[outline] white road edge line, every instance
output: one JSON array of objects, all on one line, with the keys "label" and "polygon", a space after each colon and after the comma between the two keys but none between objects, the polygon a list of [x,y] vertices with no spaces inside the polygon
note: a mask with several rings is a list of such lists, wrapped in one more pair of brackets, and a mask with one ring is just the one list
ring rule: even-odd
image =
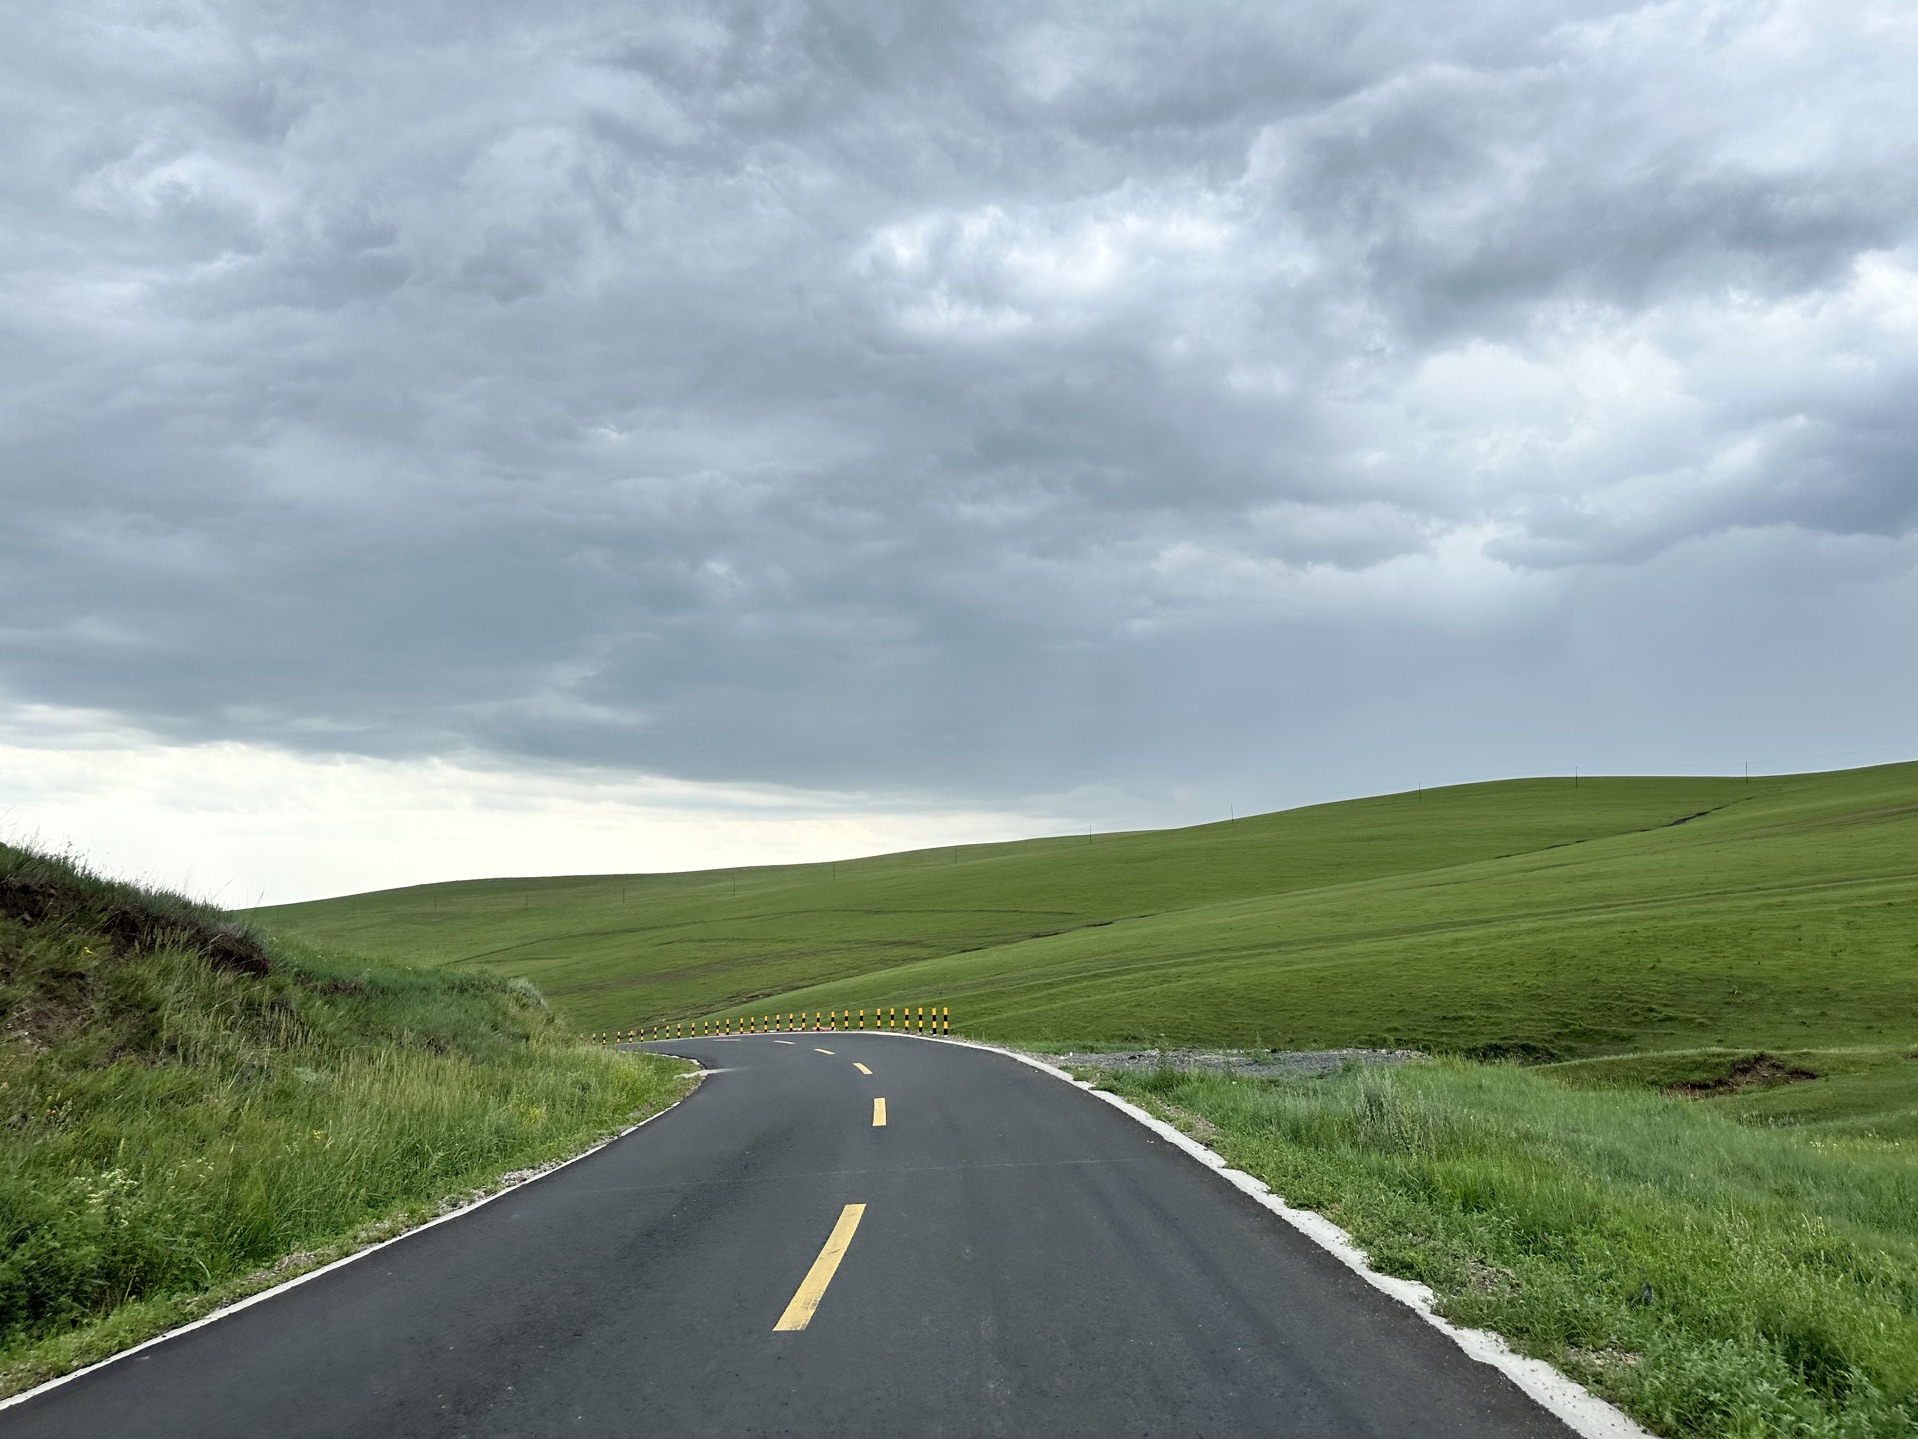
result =
[{"label": "white road edge line", "polygon": [[972,1048],[1003,1055],[1062,1080],[1117,1108],[1211,1169],[1358,1274],[1373,1287],[1410,1308],[1456,1343],[1470,1358],[1499,1370],[1527,1395],[1584,1439],[1658,1439],[1621,1410],[1593,1393],[1546,1362],[1517,1354],[1499,1334],[1457,1326],[1434,1312],[1434,1292],[1424,1284],[1378,1273],[1347,1232],[1317,1212],[1292,1208],[1261,1179],[1228,1166],[1222,1157],[1129,1101],[1029,1055],[994,1045],[950,1037],[877,1031],[892,1036]]},{"label": "white road edge line", "polygon": [[[624,1128],[570,1158],[461,1207],[254,1294],[246,1296],[190,1322],[167,1331],[87,1365],[0,1400],[0,1412],[174,1338],[209,1325],[407,1239],[426,1230],[458,1218],[575,1163],[624,1138],[675,1108],[712,1072],[701,1064],[686,1092],[653,1115]],[[689,1056],[673,1056],[699,1064]]]}]

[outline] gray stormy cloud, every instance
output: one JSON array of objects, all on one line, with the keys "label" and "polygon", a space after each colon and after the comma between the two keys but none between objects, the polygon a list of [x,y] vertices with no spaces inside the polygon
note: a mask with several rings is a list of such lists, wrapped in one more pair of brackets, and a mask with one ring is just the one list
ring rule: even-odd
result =
[{"label": "gray stormy cloud", "polygon": [[1293,784],[1302,770],[1407,780],[1377,755],[1492,773],[1590,755],[1728,761],[1726,734],[1765,747],[1884,742],[1913,696],[1884,658],[1909,654],[1918,426],[1918,125],[1905,98],[1918,29],[1905,9],[1759,4],[860,5],[82,4],[6,21],[0,375],[0,685],[13,701],[105,708],[162,735],[404,755],[470,747],[684,775],[1004,797],[1090,785]]}]

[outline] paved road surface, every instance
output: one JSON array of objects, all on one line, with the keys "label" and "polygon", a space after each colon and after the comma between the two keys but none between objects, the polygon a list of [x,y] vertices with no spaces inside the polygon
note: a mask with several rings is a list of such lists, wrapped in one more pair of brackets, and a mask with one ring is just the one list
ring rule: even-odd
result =
[{"label": "paved road surface", "polygon": [[1,1414],[0,1439],[40,1436],[247,1436],[775,1436],[1298,1436],[1452,1436],[1481,1439],[1570,1433],[1513,1387],[1169,1144],[1099,1100],[1001,1055],[888,1035],[837,1033],[662,1043],[717,1070],[683,1105],[601,1152],[461,1218]]}]

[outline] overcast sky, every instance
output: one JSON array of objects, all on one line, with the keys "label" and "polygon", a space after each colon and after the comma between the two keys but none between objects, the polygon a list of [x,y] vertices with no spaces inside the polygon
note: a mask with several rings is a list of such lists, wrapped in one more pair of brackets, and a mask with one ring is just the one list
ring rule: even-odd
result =
[{"label": "overcast sky", "polygon": [[476,872],[667,867],[1069,828],[1191,821],[1321,798],[1516,773],[1833,767],[1918,754],[1918,108],[1918,14],[1907,3],[1034,3],[122,3],[17,7],[0,31],[0,820],[122,866],[273,898]]}]

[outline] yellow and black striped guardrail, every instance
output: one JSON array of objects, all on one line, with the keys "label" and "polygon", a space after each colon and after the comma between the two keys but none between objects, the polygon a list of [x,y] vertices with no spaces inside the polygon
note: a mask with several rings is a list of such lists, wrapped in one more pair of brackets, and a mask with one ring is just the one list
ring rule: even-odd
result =
[{"label": "yellow and black striped guardrail", "polygon": [[876,1029],[950,1035],[950,1006],[874,1007],[869,1026],[866,1010],[801,1011],[752,1016],[730,1016],[661,1022],[632,1029],[597,1032],[588,1037],[596,1044],[609,1045],[712,1035]]}]

